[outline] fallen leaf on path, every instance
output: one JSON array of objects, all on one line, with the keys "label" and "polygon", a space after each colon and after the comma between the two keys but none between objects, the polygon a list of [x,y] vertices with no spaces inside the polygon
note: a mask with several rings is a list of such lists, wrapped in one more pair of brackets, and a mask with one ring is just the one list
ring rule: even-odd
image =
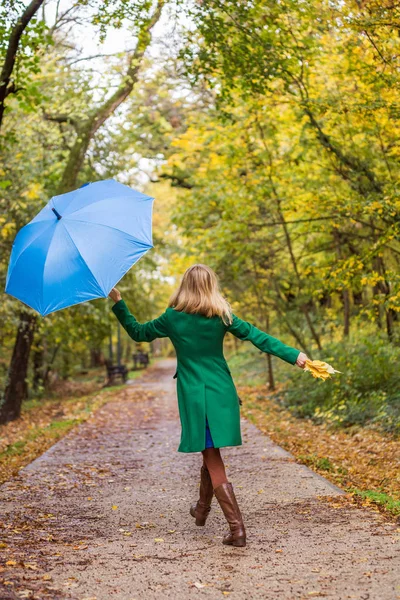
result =
[{"label": "fallen leaf on path", "polygon": [[194,582],[193,586],[197,588],[197,589],[201,589],[207,586],[205,585],[207,584],[203,584],[199,582]]},{"label": "fallen leaf on path", "polygon": [[117,510],[118,508],[118,506],[117,505],[113,505],[112,508],[112,510]]},{"label": "fallen leaf on path", "polygon": [[164,539],[162,538],[155,538],[154,541],[157,542],[164,542]]},{"label": "fallen leaf on path", "polygon": [[22,598],[27,598],[32,597],[33,591],[31,590],[26,589],[18,592],[18,596]]}]

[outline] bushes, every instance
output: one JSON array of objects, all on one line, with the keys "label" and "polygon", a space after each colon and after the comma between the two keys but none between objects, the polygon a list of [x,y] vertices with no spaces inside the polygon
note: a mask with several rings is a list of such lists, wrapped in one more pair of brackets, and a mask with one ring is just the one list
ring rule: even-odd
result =
[{"label": "bushes", "polygon": [[308,373],[301,374],[290,372],[282,401],[284,405],[294,412],[297,416],[307,417],[326,422],[335,423],[340,426],[350,426],[355,424],[376,426],[390,433],[400,433],[400,348],[391,344],[384,338],[376,335],[370,336],[364,334],[345,342],[335,343],[325,347],[321,356],[314,356],[330,363],[342,373],[325,382],[313,379]]},{"label": "bushes", "polygon": [[[389,343],[385,336],[363,330],[348,341],[325,344],[323,352],[314,354],[313,358],[318,358],[329,362],[342,373],[325,382],[315,379],[308,373],[302,373],[299,368],[294,368],[273,357],[275,379],[277,384],[284,382],[284,391],[277,394],[276,399],[298,417],[308,417],[317,422],[325,422],[342,427],[348,427],[354,425],[368,426],[394,434],[400,434],[400,347]],[[230,355],[229,364],[236,382],[241,385],[259,385],[267,382],[267,368],[265,356],[252,346],[243,344],[239,352]]]}]

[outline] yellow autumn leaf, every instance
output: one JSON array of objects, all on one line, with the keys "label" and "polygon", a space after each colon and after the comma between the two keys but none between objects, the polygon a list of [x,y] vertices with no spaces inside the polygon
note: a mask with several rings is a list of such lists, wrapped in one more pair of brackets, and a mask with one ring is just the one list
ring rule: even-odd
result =
[{"label": "yellow autumn leaf", "polygon": [[312,361],[307,359],[304,371],[310,372],[314,378],[318,378],[324,380],[331,378],[331,375],[335,373],[342,373],[338,371],[326,362],[317,360]]},{"label": "yellow autumn leaf", "polygon": [[112,508],[112,510],[117,510],[118,508],[118,506],[117,505],[113,505]]}]

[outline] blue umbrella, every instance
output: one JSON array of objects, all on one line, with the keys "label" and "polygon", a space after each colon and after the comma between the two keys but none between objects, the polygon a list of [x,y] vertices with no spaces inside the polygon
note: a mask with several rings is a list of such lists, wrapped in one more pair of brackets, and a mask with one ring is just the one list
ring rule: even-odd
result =
[{"label": "blue umbrella", "polygon": [[100,297],[105,297],[128,270],[152,247],[152,209],[153,199],[112,179],[88,184],[74,191],[53,197],[34,219],[19,231],[13,244],[7,276],[5,291],[36,310],[43,316],[66,307]]}]

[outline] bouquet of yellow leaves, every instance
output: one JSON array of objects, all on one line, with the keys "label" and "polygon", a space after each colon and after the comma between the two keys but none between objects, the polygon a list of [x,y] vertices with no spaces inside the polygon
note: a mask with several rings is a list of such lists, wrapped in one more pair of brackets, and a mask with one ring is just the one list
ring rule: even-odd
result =
[{"label": "bouquet of yellow leaves", "polygon": [[314,378],[319,378],[325,381],[326,379],[331,378],[331,375],[335,373],[342,373],[336,370],[332,366],[325,362],[317,360],[312,361],[307,359],[305,365],[304,371],[310,372]]}]

